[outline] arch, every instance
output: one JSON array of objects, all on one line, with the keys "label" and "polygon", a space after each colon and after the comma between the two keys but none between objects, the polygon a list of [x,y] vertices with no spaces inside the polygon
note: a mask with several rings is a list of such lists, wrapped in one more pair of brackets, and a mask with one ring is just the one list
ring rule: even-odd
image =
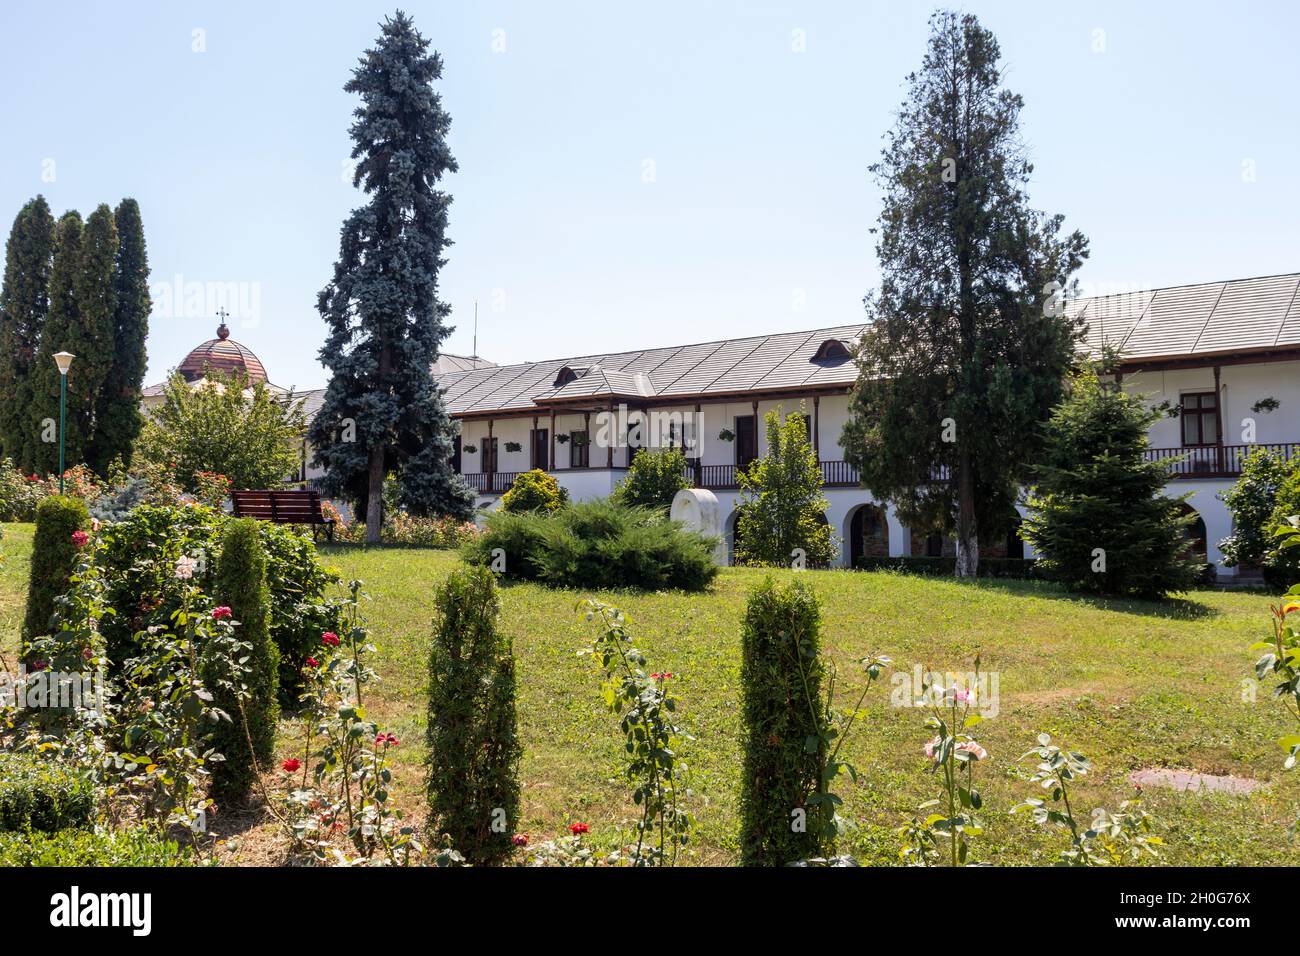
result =
[{"label": "arch", "polygon": [[813,361],[822,362],[843,362],[851,358],[851,345],[844,340],[831,338],[824,341],[820,344],[813,357]]},{"label": "arch", "polygon": [[1025,544],[1019,532],[1024,521],[1018,511],[1013,511],[1010,521],[1010,525],[1006,536],[1005,547],[1005,557],[1009,559],[1023,560],[1025,556]]},{"label": "arch", "polygon": [[726,543],[728,564],[734,566],[736,562],[737,522],[739,513],[738,509],[733,509],[724,524],[724,538]]},{"label": "arch", "polygon": [[863,559],[869,557],[886,557],[890,554],[888,521],[885,510],[876,503],[864,503],[852,509],[848,518],[846,538],[849,546],[849,567],[859,567]]}]

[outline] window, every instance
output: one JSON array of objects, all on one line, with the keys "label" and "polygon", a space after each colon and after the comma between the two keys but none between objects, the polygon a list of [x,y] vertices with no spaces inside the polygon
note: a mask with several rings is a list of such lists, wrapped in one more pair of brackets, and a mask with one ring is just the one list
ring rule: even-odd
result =
[{"label": "window", "polygon": [[575,431],[570,433],[570,468],[589,468],[589,447],[587,431]]},{"label": "window", "polygon": [[531,433],[531,452],[530,467],[536,469],[549,470],[549,429],[533,429]]},{"label": "window", "polygon": [[743,469],[748,467],[757,457],[757,440],[755,415],[735,417],[735,463],[737,467]]},{"label": "window", "polygon": [[458,434],[453,437],[453,447],[451,459],[451,468],[456,473],[462,473],[462,436]]},{"label": "window", "polygon": [[481,447],[481,471],[486,474],[495,474],[498,460],[498,444],[500,440],[496,437],[483,439]]},{"label": "window", "polygon": [[1187,446],[1208,445],[1215,445],[1219,443],[1217,397],[1215,392],[1202,392],[1182,394],[1180,415],[1182,423],[1183,444]]}]

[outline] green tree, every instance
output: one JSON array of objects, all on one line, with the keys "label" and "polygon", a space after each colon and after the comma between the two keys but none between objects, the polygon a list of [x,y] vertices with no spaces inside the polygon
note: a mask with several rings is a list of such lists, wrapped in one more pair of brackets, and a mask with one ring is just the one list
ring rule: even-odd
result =
[{"label": "green tree", "polygon": [[[244,668],[231,668],[227,674],[209,674],[214,690],[214,705],[229,714],[231,721],[221,721],[212,732],[211,745],[225,758],[212,766],[212,789],[219,802],[230,804],[245,800],[256,777],[258,767],[267,768],[273,756],[276,728],[279,717],[278,688],[279,653],[270,633],[270,600],[267,579],[267,558],[256,519],[242,519],[230,522],[223,533],[214,589],[216,605],[229,607],[231,618],[239,624],[237,639],[248,644]],[[226,682],[243,684],[248,694],[241,702],[237,688],[222,686]],[[229,661],[213,660],[209,667],[229,665]]]},{"label": "green tree", "polygon": [[744,866],[783,866],[797,861],[826,855],[825,831],[820,824],[821,811],[813,804],[827,756],[822,696],[825,668],[820,656],[820,607],[812,589],[799,581],[781,589],[769,578],[750,592],[742,632],[741,687],[742,762],[739,811],[741,820],[740,849]]},{"label": "green tree", "polygon": [[498,630],[500,602],[492,572],[482,567],[453,571],[439,591],[429,666],[429,689],[427,717],[429,829],[431,842],[437,843],[444,837],[473,865],[500,861],[511,852],[519,813],[519,765],[523,751],[517,733],[515,660],[510,639]]},{"label": "green tree", "polygon": [[1145,460],[1148,427],[1164,412],[1147,406],[1141,397],[1128,394],[1114,380],[1103,380],[1094,368],[1087,368],[1075,379],[1069,397],[1056,408],[1047,426],[1043,457],[1028,499],[1030,514],[1022,526],[1022,536],[1039,554],[1037,569],[1077,591],[1154,599],[1192,588],[1199,570],[1190,553],[1188,528],[1193,516],[1183,513],[1182,500],[1162,495],[1168,476],[1165,462]]},{"label": "green tree", "polygon": [[[1300,458],[1292,458],[1289,465],[1289,472],[1278,486],[1275,506],[1266,527],[1269,542],[1268,548],[1262,561],[1266,582],[1271,586],[1284,589],[1300,581],[1300,548],[1294,544],[1279,543],[1279,531],[1294,527],[1294,517],[1300,515]],[[1293,532],[1284,540],[1295,542]]]},{"label": "green tree", "polygon": [[78,532],[86,532],[91,524],[86,502],[79,498],[51,496],[40,503],[37,509],[25,615],[21,633],[24,655],[32,639],[50,634],[56,599],[66,591],[75,563],[77,550],[82,546],[73,536]]},{"label": "green tree", "polygon": [[302,403],[291,394],[275,396],[263,382],[251,383],[241,371],[227,376],[209,370],[198,387],[192,387],[177,373],[166,384],[161,402],[149,415],[138,442],[138,454],[145,463],[165,469],[186,491],[197,492],[196,472],[218,472],[230,478],[235,489],[277,488],[299,468],[304,422]]},{"label": "green tree", "polygon": [[502,497],[502,510],[512,513],[520,513],[537,511],[552,513],[564,507],[568,501],[568,493],[558,482],[555,477],[540,469],[533,469],[517,476],[511,487]]},{"label": "green tree", "polygon": [[31,426],[33,403],[31,374],[49,309],[49,288],[54,249],[55,223],[44,196],[38,196],[24,205],[15,219],[7,242],[3,286],[0,290],[0,394],[5,398],[0,404],[0,459],[9,458],[22,470],[30,473],[36,466],[35,432]]},{"label": "green tree", "polygon": [[622,503],[647,507],[665,514],[669,513],[672,502],[677,492],[690,486],[686,476],[687,459],[681,449],[669,447],[658,450],[643,448],[637,450],[632,460],[628,473],[615,489],[614,496]]},{"label": "green tree", "polygon": [[[67,420],[64,438],[67,465],[90,464],[100,394],[111,371],[113,352],[113,318],[117,304],[114,280],[119,242],[112,210],[102,203],[83,224],[77,212],[67,213],[58,224],[50,287],[50,309],[33,373],[36,388],[33,430],[39,435],[43,419],[59,420],[59,375],[53,356],[62,350],[76,355],[67,379]],[[42,442],[38,454],[38,471],[51,472],[58,469],[58,442]]]},{"label": "green tree", "polygon": [[910,76],[908,92],[874,173],[885,193],[879,221],[877,253],[883,275],[879,289],[865,300],[869,326],[858,349],[859,374],[842,440],[846,459],[858,469],[864,485],[892,502],[909,526],[956,529],[958,576],[977,574],[979,538],[1004,534],[1015,497],[1035,456],[1038,431],[1061,396],[1080,332],[1078,323],[1064,314],[1063,296],[1074,288],[1071,278],[1088,252],[1080,232],[1061,237],[1063,218],[1030,209],[1025,189],[1033,167],[1018,133],[1022,98],[1002,87],[999,44],[973,15],[940,11],[931,16],[929,45],[920,71]]},{"label": "green tree", "polygon": [[779,408],[766,413],[767,453],[739,475],[741,498],[735,523],[735,559],[738,564],[769,566],[790,566],[801,559],[809,567],[825,567],[836,556],[836,546],[825,518],[828,502],[823,493],[824,480],[814,451],[809,441],[803,412],[782,418]]},{"label": "green tree", "polygon": [[446,228],[451,197],[437,187],[443,176],[458,169],[445,138],[451,122],[432,84],[441,77],[442,62],[405,13],[384,21],[377,45],[366,52],[344,89],[361,97],[350,132],[356,166],[354,181],[372,198],[344,221],[333,279],[319,295],[318,309],[330,330],[319,357],[332,372],[321,408],[310,429],[316,464],[326,467],[325,489],[351,501],[371,544],[381,540],[383,482],[389,471],[398,475],[401,505],[415,515],[444,514],[467,519],[472,512],[473,492],[451,467],[454,427],[430,372],[441,344],[452,329],[445,323],[451,308],[438,299],[437,282],[447,245]]},{"label": "green tree", "polygon": [[1281,455],[1264,448],[1256,448],[1243,459],[1239,478],[1229,489],[1220,495],[1232,518],[1232,533],[1219,544],[1226,567],[1243,566],[1262,567],[1277,544],[1272,536],[1276,522],[1273,516],[1277,507],[1279,491],[1291,475],[1300,473],[1300,457],[1289,461]]},{"label": "green tree", "polygon": [[104,474],[116,458],[129,466],[136,440],[144,423],[140,407],[142,386],[147,363],[146,341],[151,303],[148,283],[149,271],[142,219],[137,201],[128,197],[120,203],[114,213],[119,242],[114,271],[113,356],[96,411],[96,431],[90,463],[98,473]]}]

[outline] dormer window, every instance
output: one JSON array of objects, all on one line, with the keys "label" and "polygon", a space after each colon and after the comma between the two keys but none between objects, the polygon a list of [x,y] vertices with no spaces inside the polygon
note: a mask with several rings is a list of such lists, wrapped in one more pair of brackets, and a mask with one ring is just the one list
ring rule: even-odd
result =
[{"label": "dormer window", "polygon": [[552,386],[558,388],[562,387],[584,376],[589,369],[589,366],[564,366],[559,370]]},{"label": "dormer window", "polygon": [[813,357],[813,361],[845,361],[852,357],[848,343],[838,339],[829,339],[821,343]]}]

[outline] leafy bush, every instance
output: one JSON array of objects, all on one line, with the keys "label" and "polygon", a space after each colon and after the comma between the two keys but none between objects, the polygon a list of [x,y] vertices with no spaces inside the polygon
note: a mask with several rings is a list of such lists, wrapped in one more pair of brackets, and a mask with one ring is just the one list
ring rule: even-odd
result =
[{"label": "leafy bush", "polygon": [[741,494],[735,522],[735,558],[737,564],[756,566],[795,566],[826,567],[836,555],[836,546],[824,514],[829,504],[823,493],[824,480],[801,413],[782,418],[778,410],[769,411],[765,417],[768,454],[754,461],[746,471],[737,471]]},{"label": "leafy bush", "polygon": [[[180,605],[182,584],[174,574],[176,562],[184,556],[194,560],[193,580],[205,593],[213,593],[215,561],[224,527],[233,519],[221,512],[201,506],[161,507],[145,504],[131,513],[127,520],[103,527],[104,571],[108,587],[108,604],[116,612],[102,623],[110,660],[118,664],[134,653],[135,635],[151,626],[166,626]],[[325,596],[328,589],[339,581],[337,573],[322,564],[313,541],[287,527],[258,521],[258,529],[267,557],[267,582],[270,598],[270,632],[280,655],[279,687],[281,703],[293,703],[301,683],[301,667],[319,645],[321,633],[338,629],[339,601]]]},{"label": "leafy bush", "polygon": [[568,492],[558,482],[554,476],[540,469],[534,469],[518,475],[512,486],[502,497],[502,510],[512,513],[519,513],[539,511],[556,512],[568,503]]},{"label": "leafy bush", "polygon": [[1287,528],[1292,517],[1300,514],[1300,457],[1292,459],[1291,472],[1278,488],[1276,504],[1267,528],[1271,543],[1262,563],[1266,582],[1275,589],[1282,590],[1300,581],[1300,547],[1276,547],[1278,530]]},{"label": "leafy bush", "polygon": [[[228,713],[232,720],[220,722],[209,740],[226,759],[215,764],[212,773],[213,791],[218,800],[231,802],[245,799],[256,776],[259,762],[264,768],[272,759],[279,712],[278,697],[279,652],[270,636],[266,553],[262,545],[256,520],[240,518],[225,527],[214,589],[217,613],[224,613],[238,623],[237,637],[249,645],[246,682],[248,694],[245,704],[229,691],[219,690],[214,694],[214,705]],[[215,661],[219,668],[227,662]]]},{"label": "leafy bush", "polygon": [[48,494],[48,487],[36,475],[26,475],[14,467],[11,459],[6,458],[0,464],[0,522],[30,521],[34,519],[36,507]]},{"label": "leafy bush", "polygon": [[1300,499],[1300,456],[1288,461],[1278,454],[1263,448],[1254,450],[1242,461],[1241,474],[1231,487],[1220,495],[1232,518],[1232,533],[1219,543],[1227,567],[1262,568],[1271,583],[1284,587],[1284,582],[1272,580],[1273,530],[1279,522],[1277,517],[1279,493],[1290,479],[1297,479],[1296,494]]},{"label": "leafy bush", "polygon": [[1181,514],[1181,500],[1162,495],[1169,476],[1164,462],[1145,460],[1149,426],[1162,413],[1147,407],[1141,397],[1128,394],[1114,381],[1101,381],[1095,370],[1088,369],[1075,378],[1070,396],[1055,409],[1047,428],[1041,464],[1036,468],[1036,482],[1029,499],[1031,513],[1022,526],[1022,537],[1039,553],[1038,570],[1076,591],[1152,599],[1193,588],[1200,572],[1191,554],[1188,530],[1193,516]]},{"label": "leafy bush", "polygon": [[165,385],[161,403],[150,411],[135,452],[142,463],[168,469],[184,489],[192,493],[211,488],[211,482],[200,475],[207,472],[226,475],[237,489],[277,488],[298,468],[301,458],[301,443],[305,428],[301,401],[272,394],[264,382],[251,383],[243,373],[225,375],[208,370],[202,387],[194,388],[177,373]]},{"label": "leafy bush", "polygon": [[40,833],[0,833],[0,867],[171,867],[196,865],[195,858],[188,849],[166,838],[155,829],[136,826],[121,831],[99,832],[84,830],[63,830],[48,835]]},{"label": "leafy bush", "polygon": [[97,802],[95,792],[90,780],[73,769],[30,753],[0,752],[0,831],[19,831],[32,830],[51,832],[67,828],[90,826]]},{"label": "leafy bush", "polygon": [[517,732],[515,662],[511,642],[497,627],[500,605],[493,574],[482,567],[452,572],[437,594],[433,644],[430,655],[427,719],[429,828],[431,846],[440,844],[444,836],[471,864],[490,864],[510,855],[519,815],[519,766],[522,750]]},{"label": "leafy bush", "polygon": [[53,496],[42,501],[37,509],[35,534],[33,540],[26,611],[22,631],[22,638],[24,646],[37,637],[50,633],[57,598],[67,590],[78,550],[82,546],[73,536],[84,536],[91,523],[85,502],[77,498]]},{"label": "leafy bush", "polygon": [[821,715],[824,668],[820,655],[820,608],[812,589],[800,581],[779,589],[770,578],[750,592],[742,630],[741,692],[742,756],[740,808],[742,863],[749,866],[782,866],[800,860],[828,856],[828,845],[818,819],[821,810],[809,803],[817,792],[828,752]]},{"label": "leafy bush", "polygon": [[623,506],[608,500],[595,500],[572,505],[553,514],[496,512],[488,517],[484,533],[461,550],[466,562],[491,568],[507,576],[546,583],[554,587],[630,588],[703,590],[718,573],[711,554],[716,540],[695,532],[690,532],[646,509]]},{"label": "leafy bush", "polygon": [[616,488],[613,497],[622,504],[647,507],[668,515],[673,500],[678,492],[690,486],[685,474],[687,459],[681,449],[669,447],[657,451],[644,448],[638,449],[633,458],[627,475]]}]

